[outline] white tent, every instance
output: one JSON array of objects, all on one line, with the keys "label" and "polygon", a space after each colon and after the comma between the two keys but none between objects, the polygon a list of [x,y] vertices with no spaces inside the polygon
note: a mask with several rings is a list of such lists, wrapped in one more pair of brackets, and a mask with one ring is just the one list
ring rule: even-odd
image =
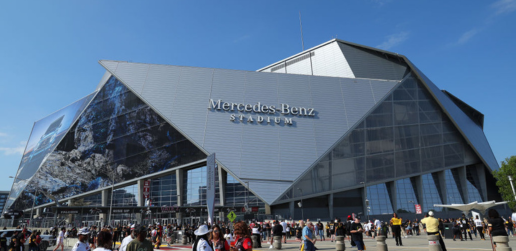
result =
[{"label": "white tent", "polygon": [[478,202],[477,201],[467,204],[458,204],[444,205],[434,204],[434,207],[440,207],[451,208],[456,209],[461,211],[466,215],[472,210],[474,209],[479,210],[483,214],[490,208],[498,205],[502,205],[507,203],[506,201],[502,202],[489,201],[487,202]]}]

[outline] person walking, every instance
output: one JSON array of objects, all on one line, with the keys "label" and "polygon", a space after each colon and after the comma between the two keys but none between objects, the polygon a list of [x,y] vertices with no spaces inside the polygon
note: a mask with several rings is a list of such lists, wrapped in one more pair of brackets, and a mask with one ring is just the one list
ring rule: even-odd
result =
[{"label": "person walking", "polygon": [[255,236],[258,241],[258,247],[261,248],[261,237],[259,229],[259,225],[253,222],[252,224],[251,222],[251,227],[252,235]]},{"label": "person walking", "polygon": [[508,218],[506,222],[505,221],[506,229],[508,236],[514,236],[514,225],[512,220],[510,219],[512,218]]},{"label": "person walking", "polygon": [[360,218],[358,217],[356,217],[354,222],[351,224],[351,228],[350,232],[352,236],[352,240],[353,240],[356,246],[358,251],[362,251],[365,250],[365,246],[363,240],[363,235],[364,229],[363,229],[361,224],[360,223]]},{"label": "person walking", "polygon": [[126,249],[128,251],[153,251],[153,244],[147,239],[148,231],[147,233],[147,228],[144,226],[135,227],[133,235],[136,237],[131,241],[130,241]]},{"label": "person walking", "polygon": [[89,233],[90,233],[88,228],[86,227],[79,229],[79,231],[77,233],[78,237],[78,241],[77,242],[74,246],[71,251],[90,251],[90,247],[88,243]]},{"label": "person walking", "polygon": [[429,210],[428,215],[428,216],[421,220],[421,223],[425,223],[427,231],[427,235],[438,235],[439,237],[439,241],[442,251],[446,251],[447,250],[444,242],[440,233],[439,232],[439,220],[433,217],[434,216],[434,212]]},{"label": "person walking", "polygon": [[284,220],[280,223],[282,227],[282,235],[284,243],[286,244],[286,239],[287,235],[286,233],[287,229],[287,225],[286,220]]},{"label": "person walking", "polygon": [[306,226],[303,227],[302,233],[302,237],[304,246],[303,251],[315,251],[315,246],[314,246],[317,240],[315,239],[311,229],[313,225],[312,224],[309,220],[306,225]]},{"label": "person walking", "polygon": [[56,241],[57,244],[56,245],[55,249],[52,251],[56,251],[59,247],[61,247],[61,251],[64,251],[64,234],[66,230],[66,228],[62,227],[61,230],[61,232],[59,232],[59,235]]},{"label": "person walking", "polygon": [[317,228],[320,239],[320,241],[321,241],[325,240],[324,229],[324,227],[320,220],[319,220],[317,224]]},{"label": "person walking", "polygon": [[477,215],[474,221],[475,226],[477,231],[478,231],[481,238],[481,240],[485,240],[485,237],[483,232],[484,228],[483,222],[480,220],[478,215]]},{"label": "person walking", "polygon": [[462,226],[461,228],[464,236],[465,241],[467,241],[467,235],[469,234],[470,239],[471,241],[473,240],[471,234],[470,230],[469,222],[465,215],[466,214],[462,214],[461,222]]},{"label": "person walking", "polygon": [[401,231],[402,218],[398,218],[397,214],[395,212],[393,215],[393,219],[392,217],[390,223],[391,224],[392,232],[396,242],[396,246],[402,246]]},{"label": "person walking", "polygon": [[375,236],[377,236],[382,234],[382,225],[380,220],[378,219],[374,219],[374,223],[375,231],[376,232]]},{"label": "person walking", "polygon": [[33,231],[30,236],[29,239],[29,251],[38,251],[38,246],[36,242],[37,234],[36,236],[36,231]]},{"label": "person walking", "polygon": [[111,251],[112,244],[113,240],[113,235],[107,230],[104,229],[98,233],[97,238],[97,248],[92,251]]},{"label": "person walking", "polygon": [[133,224],[130,228],[130,234],[123,239],[119,248],[119,251],[126,251],[127,247],[130,242],[136,238],[134,231],[136,226],[134,225]]},{"label": "person walking", "polygon": [[[223,237],[221,228],[217,225],[212,226],[212,233],[211,231],[209,239],[210,245],[214,246],[213,247],[214,251],[230,251],[230,246],[227,240]],[[259,248],[261,248],[261,239],[262,238],[258,237],[258,242],[260,243]]]},{"label": "person walking", "polygon": [[[244,222],[237,222],[234,226],[234,230],[235,240],[231,245],[230,251],[252,251],[252,241],[250,237],[248,225]],[[276,224],[281,228],[281,226],[276,220]],[[203,250],[197,250],[200,251],[205,251]],[[212,251],[210,250],[204,250],[207,251]],[[281,233],[280,231],[280,235],[281,237]]]},{"label": "person walking", "polygon": [[[489,219],[488,220],[488,227],[491,238],[495,236],[508,236],[507,232],[504,225],[504,220],[503,220],[495,209],[490,209],[488,212]],[[493,241],[494,247],[496,247],[496,243],[494,242]]]}]

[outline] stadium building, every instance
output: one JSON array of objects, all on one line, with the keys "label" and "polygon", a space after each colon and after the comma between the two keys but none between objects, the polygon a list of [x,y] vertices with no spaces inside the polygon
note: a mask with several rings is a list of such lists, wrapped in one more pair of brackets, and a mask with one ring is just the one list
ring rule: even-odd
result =
[{"label": "stadium building", "polygon": [[37,225],[47,225],[65,221],[74,225],[87,224],[118,223],[159,221],[163,223],[204,221],[206,217],[206,157],[216,152],[216,220],[225,221],[228,212],[235,211],[240,218],[332,219],[352,214],[388,218],[394,211],[411,218],[418,217],[416,209],[435,210],[438,216],[452,216],[461,212],[441,209],[433,205],[501,200],[491,172],[499,167],[483,131],[484,115],[447,91],[441,90],[403,55],[335,39],[253,72],[247,71],[150,64],[103,60],[99,63],[107,70],[94,92],[35,123],[4,210],[25,210],[24,221],[33,216]]}]

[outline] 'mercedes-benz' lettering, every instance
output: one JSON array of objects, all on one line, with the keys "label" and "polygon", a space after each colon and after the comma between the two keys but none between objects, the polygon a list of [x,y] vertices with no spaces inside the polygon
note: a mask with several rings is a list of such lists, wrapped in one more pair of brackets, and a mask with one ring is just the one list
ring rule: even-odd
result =
[{"label": "'mercedes-benz' lettering", "polygon": [[[217,100],[209,99],[208,110],[213,110],[243,113],[252,113],[248,115],[236,114],[230,114],[230,121],[237,123],[261,123],[265,122],[268,124],[274,123],[280,125],[283,120],[283,125],[293,125],[294,123],[292,117],[296,116],[300,117],[303,116],[314,117],[316,113],[314,108],[298,107],[290,105],[282,102],[277,109],[275,105],[265,105],[259,102],[253,104],[237,103],[232,103],[224,102],[220,99]],[[283,117],[270,117],[265,115],[276,115],[278,114]]]}]

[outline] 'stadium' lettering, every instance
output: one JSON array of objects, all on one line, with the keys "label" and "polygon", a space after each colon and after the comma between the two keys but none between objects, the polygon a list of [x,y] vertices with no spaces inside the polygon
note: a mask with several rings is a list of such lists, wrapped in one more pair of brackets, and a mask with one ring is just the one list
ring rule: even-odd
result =
[{"label": "'stadium' lettering", "polygon": [[315,116],[315,108],[297,107],[291,106],[287,104],[280,104],[279,108],[273,105],[268,106],[264,105],[260,102],[254,104],[234,103],[223,102],[221,99],[217,100],[209,99],[208,110],[240,111],[239,112],[273,114],[277,112],[281,113],[282,115],[303,116]]}]

